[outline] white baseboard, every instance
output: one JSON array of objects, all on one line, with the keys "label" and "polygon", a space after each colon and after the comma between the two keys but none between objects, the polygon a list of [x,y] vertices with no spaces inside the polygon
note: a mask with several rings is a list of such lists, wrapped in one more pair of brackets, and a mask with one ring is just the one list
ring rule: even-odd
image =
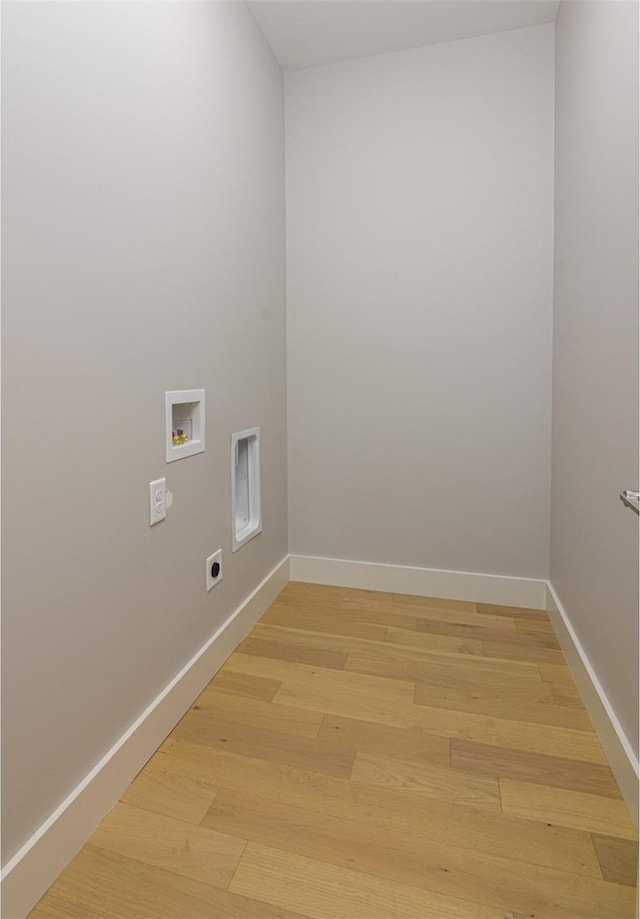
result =
[{"label": "white baseboard", "polygon": [[638,826],[639,788],[640,769],[638,761],[583,647],[572,626],[568,615],[550,582],[547,583],[547,610],[583,702],[602,745],[634,823]]},{"label": "white baseboard", "polygon": [[546,609],[546,581],[542,580],[374,563],[291,555],[291,580],[302,582],[410,594],[414,595],[538,609]]},{"label": "white baseboard", "polygon": [[104,816],[109,811],[195,699],[289,581],[289,557],[278,564],[164,689],[66,799],[8,863],[2,873],[2,919],[23,919],[80,849]]}]

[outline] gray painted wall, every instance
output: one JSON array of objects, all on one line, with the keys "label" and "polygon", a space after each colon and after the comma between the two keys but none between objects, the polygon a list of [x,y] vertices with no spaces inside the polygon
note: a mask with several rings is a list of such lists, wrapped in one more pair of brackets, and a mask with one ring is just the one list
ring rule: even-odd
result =
[{"label": "gray painted wall", "polygon": [[[283,90],[281,71],[243,3],[3,3],[3,177],[4,447],[3,678],[3,857],[7,861],[213,632],[286,553],[286,477]],[[263,533],[231,556],[229,433],[257,424],[262,425]],[[207,452],[166,466],[164,451],[164,390],[205,387],[207,398]],[[176,499],[165,523],[149,528],[148,481],[164,475]],[[204,558],[223,547],[223,580],[209,595],[204,590]]]},{"label": "gray painted wall", "polygon": [[636,3],[562,3],[556,25],[556,80],[555,301],[553,391],[551,580],[636,754],[638,750],[638,517],[619,502],[618,495],[624,488],[638,489],[638,7]]},{"label": "gray painted wall", "polygon": [[[3,700],[4,860],[10,857],[287,550],[282,75],[243,4],[3,4],[3,179],[4,441]],[[548,574],[553,108],[553,29],[545,26],[288,74],[289,349],[291,550],[298,553],[536,577]],[[552,544],[552,580],[628,735],[637,748],[637,519],[616,501],[619,489],[637,486],[637,63],[635,5],[570,3],[562,6],[558,23],[556,282]],[[262,424],[264,533],[230,555],[229,433]],[[207,390],[207,453],[167,466],[164,461],[164,390],[194,387]],[[176,501],[165,523],[149,529],[147,482],[165,474]],[[223,582],[204,594],[203,558],[223,547]]]},{"label": "gray painted wall", "polygon": [[290,548],[293,553],[527,577],[547,577],[549,553],[553,158],[553,24],[286,73],[289,465]]}]

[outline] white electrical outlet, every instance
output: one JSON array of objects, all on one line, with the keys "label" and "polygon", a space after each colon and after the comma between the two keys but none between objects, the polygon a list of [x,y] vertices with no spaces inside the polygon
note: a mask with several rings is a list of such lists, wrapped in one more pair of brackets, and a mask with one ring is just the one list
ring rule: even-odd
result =
[{"label": "white electrical outlet", "polygon": [[152,526],[166,518],[167,503],[166,486],[166,478],[162,478],[149,483],[150,513],[150,525]]},{"label": "white electrical outlet", "polygon": [[206,589],[208,591],[218,584],[222,577],[222,551],[221,549],[216,552],[207,558],[206,563]]}]

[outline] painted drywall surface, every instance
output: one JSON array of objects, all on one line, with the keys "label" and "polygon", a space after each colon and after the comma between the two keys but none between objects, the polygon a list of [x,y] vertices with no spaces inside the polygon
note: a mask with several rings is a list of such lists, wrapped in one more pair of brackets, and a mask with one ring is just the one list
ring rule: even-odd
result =
[{"label": "painted drywall surface", "polygon": [[299,554],[527,577],[547,577],[549,545],[553,158],[553,26],[542,26],[286,74],[289,471],[290,550]]},{"label": "painted drywall surface", "polygon": [[[286,475],[283,94],[282,73],[244,4],[5,3],[3,10],[3,294],[4,393],[3,814],[5,862],[73,788],[190,657],[286,553]],[[230,432],[260,424],[262,428],[263,532],[235,554],[231,554]],[[166,465],[164,439],[164,391],[203,387],[207,394],[207,452]],[[148,481],[164,475],[176,498],[166,521],[150,529]],[[205,593],[205,557],[223,547],[223,580],[209,594]]]},{"label": "painted drywall surface", "polygon": [[617,499],[622,489],[638,489],[638,7],[635,3],[562,3],[557,21],[556,46],[555,318],[554,325],[551,580],[637,756],[638,732],[638,517]]}]

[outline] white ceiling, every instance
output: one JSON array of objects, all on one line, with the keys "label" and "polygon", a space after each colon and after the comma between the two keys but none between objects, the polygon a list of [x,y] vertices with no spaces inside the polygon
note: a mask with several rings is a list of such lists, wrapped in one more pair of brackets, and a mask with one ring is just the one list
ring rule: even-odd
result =
[{"label": "white ceiling", "polygon": [[252,0],[248,5],[264,35],[285,70],[293,70],[396,50],[521,28],[553,21],[561,0]]}]

